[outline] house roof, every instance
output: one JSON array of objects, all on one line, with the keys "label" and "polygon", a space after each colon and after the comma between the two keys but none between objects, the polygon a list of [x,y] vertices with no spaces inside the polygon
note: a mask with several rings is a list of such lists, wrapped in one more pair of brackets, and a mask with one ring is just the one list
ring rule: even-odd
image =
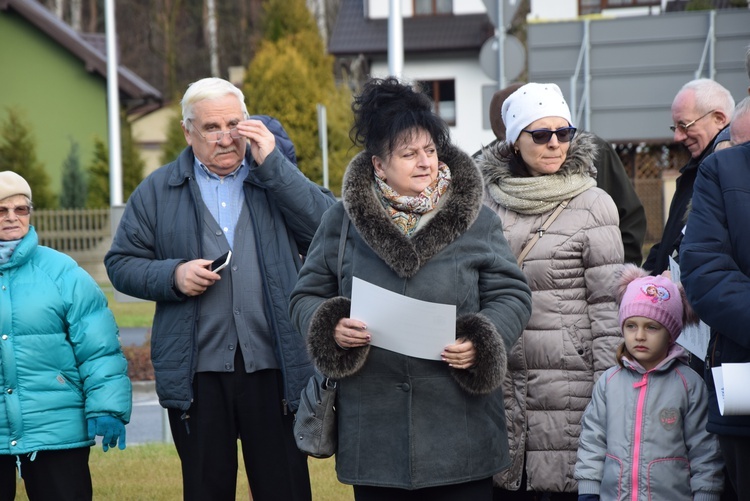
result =
[{"label": "house roof", "polygon": [[[99,74],[107,80],[107,61],[106,54],[90,43],[66,23],[56,17],[40,3],[30,0],[0,0],[0,10],[6,10],[11,9],[24,18],[71,53],[83,61],[87,71]],[[125,97],[127,102],[123,103],[130,110],[159,107],[163,97],[160,92],[126,67],[119,65],[118,70],[118,84],[121,95]]]},{"label": "house roof", "polygon": [[[443,53],[454,51],[479,50],[484,42],[494,34],[494,27],[486,14],[473,14],[469,15],[443,15],[403,18],[404,51],[426,53],[436,52]],[[364,0],[342,0],[336,22],[329,43],[328,52],[335,56],[387,54],[388,19],[369,19],[365,17]]]}]

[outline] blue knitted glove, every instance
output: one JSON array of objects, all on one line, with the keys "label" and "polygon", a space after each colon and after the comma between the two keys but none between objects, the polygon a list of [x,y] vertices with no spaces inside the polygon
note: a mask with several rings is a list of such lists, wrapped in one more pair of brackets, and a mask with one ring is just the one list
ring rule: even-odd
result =
[{"label": "blue knitted glove", "polygon": [[89,439],[93,439],[97,436],[103,436],[102,441],[103,451],[107,452],[110,447],[118,446],[118,440],[120,450],[126,449],[126,436],[125,425],[120,419],[110,416],[102,416],[94,418],[87,419],[88,429],[88,433]]},{"label": "blue knitted glove", "polygon": [[598,501],[600,500],[600,496],[595,494],[579,494],[578,499],[578,501]]}]

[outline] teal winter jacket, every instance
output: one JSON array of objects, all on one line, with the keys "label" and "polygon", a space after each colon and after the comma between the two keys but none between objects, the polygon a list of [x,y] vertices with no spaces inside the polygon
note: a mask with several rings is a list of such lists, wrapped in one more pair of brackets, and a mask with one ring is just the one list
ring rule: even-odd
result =
[{"label": "teal winter jacket", "polygon": [[86,419],[108,415],[128,423],[131,411],[131,384],[127,374],[127,362],[121,351],[117,326],[104,294],[93,279],[68,256],[52,249],[38,245],[38,238],[33,225],[16,248],[9,261],[0,265],[0,401],[0,455],[15,455],[44,450],[56,450],[91,446],[95,441],[88,438]]}]

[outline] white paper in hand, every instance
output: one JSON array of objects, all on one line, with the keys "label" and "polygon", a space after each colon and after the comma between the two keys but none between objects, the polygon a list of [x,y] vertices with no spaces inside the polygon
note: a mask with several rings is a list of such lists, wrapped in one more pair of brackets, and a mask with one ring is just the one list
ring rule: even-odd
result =
[{"label": "white paper in hand", "polygon": [[354,276],[352,286],[351,309],[351,318],[364,322],[371,337],[371,345],[417,358],[436,360],[441,360],[441,353],[445,347],[455,343],[456,306],[452,305],[433,303],[410,298],[387,290],[358,278]]}]

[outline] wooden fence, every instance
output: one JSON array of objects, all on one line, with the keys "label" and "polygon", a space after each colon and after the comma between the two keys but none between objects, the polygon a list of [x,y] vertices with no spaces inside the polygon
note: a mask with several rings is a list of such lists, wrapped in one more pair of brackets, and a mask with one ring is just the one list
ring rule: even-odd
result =
[{"label": "wooden fence", "polygon": [[68,254],[74,254],[101,253],[100,247],[102,242],[111,238],[110,215],[110,208],[101,209],[76,209],[34,210],[32,222],[37,231],[41,245],[47,246]]}]

